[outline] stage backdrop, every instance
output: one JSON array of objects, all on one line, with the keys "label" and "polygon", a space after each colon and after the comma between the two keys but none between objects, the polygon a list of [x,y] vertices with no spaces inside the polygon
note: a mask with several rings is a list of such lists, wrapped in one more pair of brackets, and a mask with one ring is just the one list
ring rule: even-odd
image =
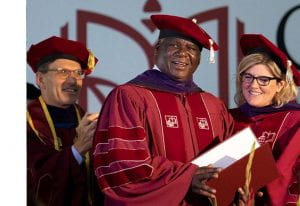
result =
[{"label": "stage backdrop", "polygon": [[[210,0],[72,0],[27,0],[27,47],[53,35],[80,41],[86,44],[100,60],[93,74],[85,79],[85,83],[79,103],[90,112],[98,112],[107,94],[117,85],[122,84],[153,66],[153,48],[158,36],[158,30],[154,28],[150,21],[150,14],[168,14],[197,19],[198,24],[206,30],[219,45],[221,49],[216,55],[216,63],[210,65],[208,61],[209,53],[206,49],[202,53],[201,63],[194,78],[200,87],[222,98],[229,107],[235,107],[233,99],[235,91],[235,74],[237,63],[241,57],[238,45],[239,35],[243,33],[262,33],[285,51],[299,68],[300,60],[300,0],[294,0]],[[36,78],[27,64],[27,81],[34,83]]]}]

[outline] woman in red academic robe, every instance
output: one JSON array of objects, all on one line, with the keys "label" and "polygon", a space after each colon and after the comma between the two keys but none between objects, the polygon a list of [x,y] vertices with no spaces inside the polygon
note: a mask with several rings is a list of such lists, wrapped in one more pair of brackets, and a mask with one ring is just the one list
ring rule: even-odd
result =
[{"label": "woman in red academic robe", "polygon": [[269,144],[272,149],[274,158],[278,169],[280,173],[280,177],[268,185],[264,190],[264,194],[262,198],[256,198],[256,205],[269,205],[276,206],[295,205],[299,198],[300,160],[300,105],[296,103],[297,88],[300,84],[300,75],[296,68],[281,50],[280,50],[271,42],[262,35],[254,34],[246,34],[241,37],[240,45],[242,50],[245,55],[239,65],[236,80],[237,88],[237,92],[235,96],[235,101],[239,107],[230,110],[235,120],[235,132],[249,126],[251,127],[261,144]]}]

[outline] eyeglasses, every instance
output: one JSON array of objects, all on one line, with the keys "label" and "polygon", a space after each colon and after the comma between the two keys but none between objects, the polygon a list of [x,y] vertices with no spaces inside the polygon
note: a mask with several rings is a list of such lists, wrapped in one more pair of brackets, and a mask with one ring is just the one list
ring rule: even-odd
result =
[{"label": "eyeglasses", "polygon": [[49,69],[46,71],[52,71],[56,72],[57,76],[62,79],[67,79],[71,74],[72,73],[73,73],[73,77],[74,77],[78,80],[80,80],[84,78],[85,77],[85,73],[81,70],[70,70],[62,68],[52,68],[54,69]]},{"label": "eyeglasses", "polygon": [[255,77],[252,75],[248,73],[243,73],[242,75],[241,73],[242,81],[243,82],[248,84],[252,84],[252,83],[254,80],[255,79],[260,86],[268,86],[271,80],[277,80],[277,81],[281,79],[276,77],[261,76]]}]

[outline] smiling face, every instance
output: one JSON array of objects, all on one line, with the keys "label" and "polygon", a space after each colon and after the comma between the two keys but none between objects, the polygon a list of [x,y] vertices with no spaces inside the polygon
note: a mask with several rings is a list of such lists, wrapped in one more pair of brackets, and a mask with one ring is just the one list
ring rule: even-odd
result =
[{"label": "smiling face", "polygon": [[[75,79],[73,72],[66,78],[61,78],[57,72],[53,71],[49,71],[45,73],[37,72],[36,79],[37,84],[40,87],[42,96],[46,103],[46,104],[62,108],[66,108],[75,103],[79,96],[82,85],[82,79]],[[64,68],[70,70],[78,70],[82,68],[79,63],[75,61],[67,59],[57,59],[48,65],[48,69]]]},{"label": "smiling face", "polygon": [[[262,107],[270,105],[272,105],[275,94],[281,90],[283,86],[283,81],[277,81],[276,79],[270,80],[269,84],[266,86],[260,86],[255,78],[252,82],[253,83],[242,82],[242,93],[245,99],[249,105],[256,107]],[[270,70],[266,65],[262,64],[258,64],[251,67],[244,72],[245,74],[249,74],[255,77],[262,76],[270,77],[274,77]]]},{"label": "smiling face", "polygon": [[168,38],[161,39],[158,43],[156,47],[156,52],[155,56],[156,64],[160,70],[166,74],[171,78],[178,81],[183,82],[191,79],[193,74],[196,70],[200,62],[200,51],[199,47],[195,44],[187,40],[182,39],[173,37],[166,37]]}]

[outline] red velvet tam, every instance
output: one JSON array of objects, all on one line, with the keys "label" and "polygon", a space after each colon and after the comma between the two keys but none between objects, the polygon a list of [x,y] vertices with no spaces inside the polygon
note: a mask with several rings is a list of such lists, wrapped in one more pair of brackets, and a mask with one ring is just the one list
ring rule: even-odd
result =
[{"label": "red velvet tam", "polygon": [[240,39],[240,46],[242,51],[244,55],[247,55],[255,53],[265,53],[276,62],[280,69],[284,74],[287,74],[288,69],[292,72],[295,84],[300,87],[300,74],[296,67],[288,58],[286,54],[282,51],[274,44],[261,34],[243,34]]},{"label": "red velvet tam", "polygon": [[86,48],[85,45],[79,42],[65,39],[53,36],[40,42],[30,47],[27,53],[27,61],[35,74],[38,70],[38,67],[45,63],[53,61],[60,58],[66,59],[70,59],[76,61],[80,63],[86,75],[90,74],[93,70],[98,60],[89,49]]},{"label": "red velvet tam", "polygon": [[218,46],[213,40],[201,27],[197,25],[195,20],[193,20],[181,17],[168,15],[152,15],[151,18],[152,21],[160,31],[159,39],[167,37],[176,37],[186,39],[191,41],[197,44],[200,48],[200,49],[203,47],[209,50],[210,50],[212,46],[214,50],[218,50],[219,48]]}]

